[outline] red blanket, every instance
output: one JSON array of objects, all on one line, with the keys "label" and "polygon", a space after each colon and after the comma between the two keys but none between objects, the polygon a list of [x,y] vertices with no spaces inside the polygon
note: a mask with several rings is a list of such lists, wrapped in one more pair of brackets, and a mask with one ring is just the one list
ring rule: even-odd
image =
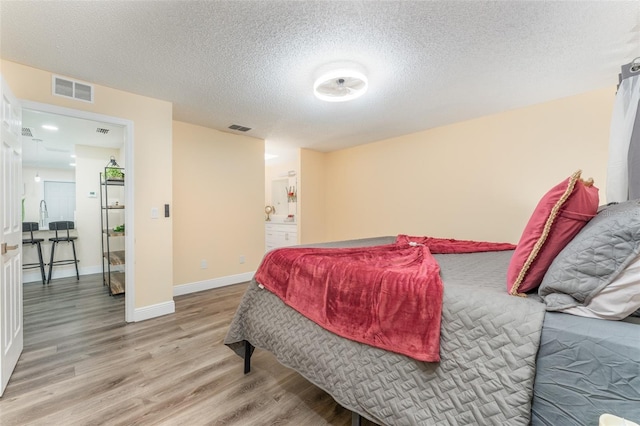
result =
[{"label": "red blanket", "polygon": [[430,237],[416,236],[411,236],[400,234],[396,239],[396,243],[405,244],[422,244],[428,246],[432,254],[453,254],[492,251],[497,251],[514,250],[517,246],[509,243],[499,243],[464,240],[447,239]]},{"label": "red blanket", "polygon": [[[255,276],[256,281],[278,296],[288,305],[326,329],[346,338],[405,355],[422,361],[435,362],[440,360],[439,349],[443,288],[439,273],[440,269],[423,237],[399,236],[395,244],[370,247],[350,248],[285,248],[272,251],[266,255]],[[429,239],[437,249],[447,253],[476,251],[503,250],[502,246],[491,243],[478,243],[471,245],[454,240]]]}]

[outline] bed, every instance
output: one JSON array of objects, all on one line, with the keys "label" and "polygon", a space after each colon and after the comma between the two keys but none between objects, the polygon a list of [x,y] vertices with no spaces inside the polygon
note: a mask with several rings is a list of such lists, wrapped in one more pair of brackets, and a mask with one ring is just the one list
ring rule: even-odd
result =
[{"label": "bed", "polygon": [[[244,359],[246,368],[254,347],[271,352],[284,365],[291,368],[328,393],[341,405],[355,413],[381,425],[455,425],[459,424],[560,425],[597,425],[600,414],[610,413],[636,422],[640,421],[640,321],[631,317],[616,322],[567,314],[558,309],[552,312],[535,290],[527,292],[527,297],[515,297],[505,291],[505,283],[515,250],[458,254],[435,254],[444,286],[439,362],[423,362],[410,357],[341,337],[321,327],[292,308],[254,279],[250,284],[233,319],[224,343]],[[629,219],[639,222],[638,230],[624,238],[640,240],[640,214],[599,214],[602,220],[590,221],[598,225],[581,230],[589,240],[589,232],[603,233],[599,226],[609,227],[611,218],[623,218],[625,230]],[[362,247],[392,244],[396,237],[381,237],[316,245],[316,247]],[[573,235],[562,253],[575,243],[586,240]],[[615,263],[618,272],[628,266],[627,261]],[[640,244],[633,243],[633,257],[637,257]],[[572,259],[569,255],[556,258]]]}]

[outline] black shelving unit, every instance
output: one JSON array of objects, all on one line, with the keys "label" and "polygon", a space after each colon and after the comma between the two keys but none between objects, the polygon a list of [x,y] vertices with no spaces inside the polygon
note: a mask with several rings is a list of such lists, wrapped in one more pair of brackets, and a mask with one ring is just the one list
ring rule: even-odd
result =
[{"label": "black shelving unit", "polygon": [[[124,188],[125,183],[124,176],[124,168],[118,167],[106,166],[104,173],[100,173],[100,182],[102,245],[102,249],[103,259],[102,263],[103,269],[103,284],[107,286],[111,295],[124,294],[125,290],[125,275],[124,271],[125,259],[125,251],[122,249],[113,249],[115,238],[124,238],[126,230],[117,229],[120,225],[124,226],[124,213],[125,205],[120,202],[124,195],[124,191],[120,190],[116,193],[118,196],[118,201],[114,201],[114,191],[116,187],[120,187]],[[121,177],[113,177],[114,174],[123,176]],[[124,246],[124,241],[119,245]]]}]

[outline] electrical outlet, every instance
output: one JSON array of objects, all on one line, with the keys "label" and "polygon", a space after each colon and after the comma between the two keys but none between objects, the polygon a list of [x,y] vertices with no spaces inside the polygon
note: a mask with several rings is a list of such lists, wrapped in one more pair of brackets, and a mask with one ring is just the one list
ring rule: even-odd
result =
[{"label": "electrical outlet", "polygon": [[207,266],[207,261],[203,259],[200,264],[201,269],[207,269],[208,265]]},{"label": "electrical outlet", "polygon": [[245,257],[246,256],[242,255],[239,258],[239,262],[240,264],[244,264],[245,262]]}]

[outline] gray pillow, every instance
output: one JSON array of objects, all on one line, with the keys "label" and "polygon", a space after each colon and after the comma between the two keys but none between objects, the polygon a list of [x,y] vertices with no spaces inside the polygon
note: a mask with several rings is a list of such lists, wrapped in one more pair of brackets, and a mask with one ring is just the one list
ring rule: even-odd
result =
[{"label": "gray pillow", "polygon": [[604,208],[570,241],[554,260],[547,271],[539,288],[539,295],[544,299],[548,310],[553,311],[586,304],[621,273],[640,253],[640,200],[632,200]]}]

